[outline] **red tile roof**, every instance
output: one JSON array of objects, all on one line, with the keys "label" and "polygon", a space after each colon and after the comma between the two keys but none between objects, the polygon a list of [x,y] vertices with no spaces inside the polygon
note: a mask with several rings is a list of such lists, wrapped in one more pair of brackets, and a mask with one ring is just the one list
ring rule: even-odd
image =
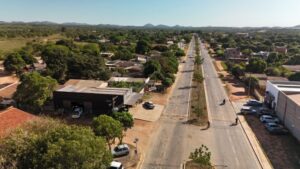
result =
[{"label": "red tile roof", "polygon": [[27,122],[37,118],[37,116],[33,115],[16,108],[12,107],[11,107],[1,111],[0,112],[0,137],[2,137],[9,133],[9,131],[13,130],[14,129]]}]

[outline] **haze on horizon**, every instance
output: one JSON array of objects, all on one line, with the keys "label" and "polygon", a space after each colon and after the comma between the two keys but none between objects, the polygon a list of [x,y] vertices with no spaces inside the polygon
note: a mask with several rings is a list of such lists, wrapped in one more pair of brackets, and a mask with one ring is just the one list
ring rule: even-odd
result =
[{"label": "haze on horizon", "polygon": [[300,0],[225,0],[143,0],[91,0],[83,2],[82,0],[28,0],[24,1],[18,0],[0,0],[0,21],[22,21],[26,22],[35,21],[48,21],[61,23],[68,22],[72,22],[94,24],[105,24],[128,25],[140,26],[149,23],[156,25],[159,24],[170,25],[195,26],[218,26],[241,27],[249,26],[253,27],[270,26],[279,26],[286,27],[300,25],[300,12],[299,8],[300,4]]}]

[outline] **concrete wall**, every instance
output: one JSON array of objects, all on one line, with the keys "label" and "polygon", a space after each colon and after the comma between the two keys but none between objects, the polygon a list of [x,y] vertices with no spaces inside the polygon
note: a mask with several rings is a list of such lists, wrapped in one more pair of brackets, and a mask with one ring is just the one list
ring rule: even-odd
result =
[{"label": "concrete wall", "polygon": [[300,106],[297,104],[286,95],[282,92],[280,92],[278,96],[278,103],[276,109],[276,113],[283,123],[296,138],[300,141]]},{"label": "concrete wall", "polygon": [[274,98],[274,103],[271,105],[275,107],[275,109],[278,101],[278,99],[279,89],[269,81],[267,81],[266,87],[266,91],[269,92],[273,97],[274,95],[275,100]]}]

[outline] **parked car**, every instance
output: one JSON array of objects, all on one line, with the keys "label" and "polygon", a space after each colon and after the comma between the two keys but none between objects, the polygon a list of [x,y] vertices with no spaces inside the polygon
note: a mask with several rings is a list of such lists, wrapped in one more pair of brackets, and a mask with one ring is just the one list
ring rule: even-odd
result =
[{"label": "parked car", "polygon": [[254,99],[250,99],[246,104],[246,106],[251,106],[258,107],[263,106],[263,103],[259,101]]},{"label": "parked car", "polygon": [[122,164],[122,163],[116,161],[112,161],[110,165],[109,169],[124,169],[123,165]]},{"label": "parked car", "polygon": [[83,113],[83,107],[79,106],[74,106],[73,109],[73,113],[71,117],[74,119],[76,119],[80,118]]},{"label": "parked car", "polygon": [[143,105],[144,108],[149,109],[154,109],[155,107],[155,106],[152,102],[148,101],[150,102],[145,102]]},{"label": "parked car", "polygon": [[272,134],[287,134],[288,132],[288,130],[281,125],[280,125],[276,123],[266,123],[265,126],[268,131]]},{"label": "parked car", "polygon": [[240,111],[242,113],[240,114],[248,115],[246,114],[253,115],[257,113],[257,111],[256,110],[251,108],[252,107],[247,106],[243,106]]},{"label": "parked car", "polygon": [[263,123],[279,123],[279,119],[276,117],[275,117],[268,115],[263,115],[260,117],[260,121]]},{"label": "parked car", "polygon": [[269,109],[265,107],[263,107],[258,110],[257,115],[259,117],[263,115],[268,115],[273,117],[277,117],[276,116],[274,111]]},{"label": "parked car", "polygon": [[112,155],[115,157],[128,155],[130,151],[129,146],[126,144],[121,144],[117,146],[112,150]]}]

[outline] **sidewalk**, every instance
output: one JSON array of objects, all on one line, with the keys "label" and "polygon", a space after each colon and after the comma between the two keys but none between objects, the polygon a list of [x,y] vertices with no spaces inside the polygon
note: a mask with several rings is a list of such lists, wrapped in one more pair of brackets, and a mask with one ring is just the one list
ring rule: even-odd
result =
[{"label": "sidewalk", "polygon": [[[270,161],[263,150],[258,140],[252,130],[249,126],[244,116],[238,116],[241,126],[243,129],[246,135],[249,142],[250,142],[251,146],[255,153],[255,154],[259,161],[263,169],[273,169],[273,167]],[[245,104],[246,101],[240,100],[241,101],[237,101],[231,102],[234,109],[236,113],[240,112],[241,107]]]}]

